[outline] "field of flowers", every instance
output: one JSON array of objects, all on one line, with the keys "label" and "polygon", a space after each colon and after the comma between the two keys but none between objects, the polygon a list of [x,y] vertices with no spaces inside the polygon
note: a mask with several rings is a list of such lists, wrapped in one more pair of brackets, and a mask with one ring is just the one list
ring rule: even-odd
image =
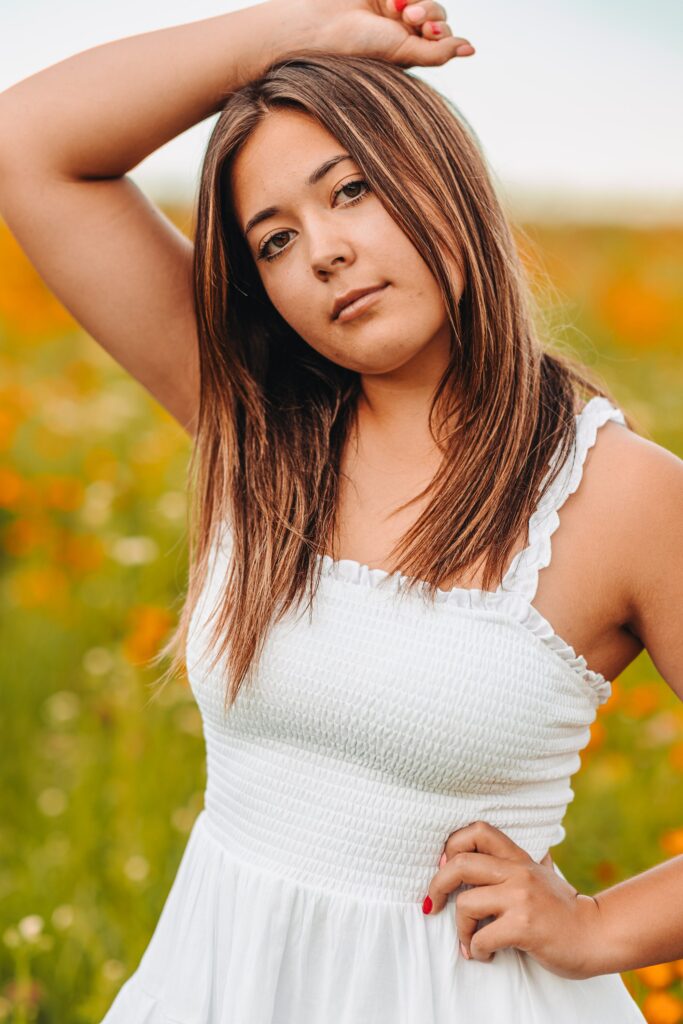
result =
[{"label": "field of flowers", "polygon": [[[156,673],[147,664],[176,619],[185,582],[185,490],[190,441],[175,421],[78,326],[44,286],[4,226],[0,224],[0,678],[3,702],[0,742],[0,1023],[96,1024],[147,946],[203,798],[205,775],[200,717],[185,681],[178,681],[153,700]],[[681,230],[525,225],[518,238],[556,340],[579,353],[613,390],[645,435],[683,457],[683,425],[679,413],[683,275]],[[598,714],[566,818],[567,840],[552,855],[578,890],[591,893],[683,852],[683,708],[644,652],[614,683],[614,695]],[[651,1024],[683,1022],[683,960],[625,973],[624,978]],[[188,211],[166,211],[188,231]]]}]

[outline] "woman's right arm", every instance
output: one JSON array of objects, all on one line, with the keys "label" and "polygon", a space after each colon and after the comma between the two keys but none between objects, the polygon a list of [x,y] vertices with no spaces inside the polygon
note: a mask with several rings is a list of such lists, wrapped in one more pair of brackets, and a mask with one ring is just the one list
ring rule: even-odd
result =
[{"label": "woman's right arm", "polygon": [[0,214],[52,291],[90,335],[154,395],[191,435],[195,433],[199,399],[199,375],[192,275],[193,245],[125,175],[151,152],[220,109],[228,93],[256,77],[277,56],[312,44],[310,8],[283,0],[272,0],[229,14],[133,36],[94,47],[40,71],[0,93]]}]

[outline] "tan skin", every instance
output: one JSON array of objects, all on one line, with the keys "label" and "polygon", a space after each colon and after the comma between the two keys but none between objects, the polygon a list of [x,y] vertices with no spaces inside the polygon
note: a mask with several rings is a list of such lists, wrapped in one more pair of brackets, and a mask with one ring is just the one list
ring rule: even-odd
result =
[{"label": "tan skin", "polygon": [[[0,95],[0,212],[52,290],[97,342],[152,393],[192,436],[196,428],[199,379],[191,278],[192,245],[138,190],[125,173],[158,147],[219,109],[225,93],[259,74],[270,60],[301,46],[385,58],[403,67],[441,65],[457,56],[472,56],[475,49],[449,29],[445,7],[431,0],[399,11],[394,0],[274,0],[228,15],[116,41],[45,70]],[[352,162],[337,165],[312,190],[304,180],[319,163],[341,150],[337,141],[309,119],[280,111],[260,124],[237,162],[234,185],[241,225],[266,205],[280,205],[282,213],[249,232],[250,245],[283,230],[289,252],[258,267],[272,302],[310,345],[361,374],[363,389],[357,433],[344,454],[340,547],[333,555],[384,568],[391,548],[421,510],[417,505],[394,517],[390,509],[420,491],[436,469],[438,456],[426,426],[430,397],[446,363],[448,336],[443,301],[430,271],[372,193],[350,208],[339,206],[358,194],[354,188],[333,199],[334,189],[360,176]],[[669,451],[615,424],[607,423],[587,458],[581,486],[562,508],[550,566],[540,573],[535,605],[594,670],[614,679],[645,646],[668,685],[683,699],[683,631],[680,627],[680,581],[683,577],[680,509],[683,505],[683,463]],[[446,863],[436,871],[429,888],[436,914],[463,880],[476,886],[457,898],[457,931],[474,957],[485,960],[507,945],[526,951],[555,973],[575,978],[683,957],[683,936],[677,909],[683,902],[683,858],[676,858],[590,899],[554,874],[549,854],[537,865],[501,831],[481,821],[454,832],[445,845]],[[343,325],[330,320],[332,299],[345,290],[385,280],[392,283],[380,300],[363,315]],[[466,579],[442,581],[442,587],[479,585],[476,572]],[[474,925],[494,908],[500,918],[474,934]],[[50,103],[50,117],[35,120],[25,115]]]}]

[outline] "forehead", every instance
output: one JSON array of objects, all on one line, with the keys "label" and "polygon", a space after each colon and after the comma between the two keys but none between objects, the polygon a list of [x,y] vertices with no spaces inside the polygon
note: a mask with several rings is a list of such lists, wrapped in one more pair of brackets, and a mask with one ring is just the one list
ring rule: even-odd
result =
[{"label": "forehead", "polygon": [[233,161],[230,178],[234,208],[241,226],[258,210],[269,205],[286,201],[309,190],[305,183],[310,172],[327,158],[343,150],[337,139],[324,127],[310,115],[294,110],[277,110],[266,114]]}]

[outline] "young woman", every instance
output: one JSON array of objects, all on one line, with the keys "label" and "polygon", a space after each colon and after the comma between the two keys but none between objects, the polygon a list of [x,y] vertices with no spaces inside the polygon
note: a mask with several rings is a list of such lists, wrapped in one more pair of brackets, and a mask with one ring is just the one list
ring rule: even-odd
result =
[{"label": "young woman", "polygon": [[[579,893],[551,861],[591,723],[617,675],[646,647],[667,682],[683,697],[680,615],[682,464],[672,453],[639,436],[608,394],[581,367],[541,346],[520,262],[475,136],[449,101],[404,69],[474,54],[470,44],[452,34],[444,7],[431,0],[405,7],[393,0],[271,0],[228,15],[128,38],[87,51],[22,81],[0,96],[1,212],[47,282],[88,331],[163,403],[194,438],[189,588],[178,629],[164,652],[186,668],[202,713],[209,761],[206,797],[151,943],[105,1017],[106,1024],[448,1024],[452,1022],[614,1024],[644,1020],[618,972],[683,956],[683,857],[673,859],[594,896]],[[143,157],[196,122],[220,111],[202,169],[194,248],[145,200],[126,175]]]}]

